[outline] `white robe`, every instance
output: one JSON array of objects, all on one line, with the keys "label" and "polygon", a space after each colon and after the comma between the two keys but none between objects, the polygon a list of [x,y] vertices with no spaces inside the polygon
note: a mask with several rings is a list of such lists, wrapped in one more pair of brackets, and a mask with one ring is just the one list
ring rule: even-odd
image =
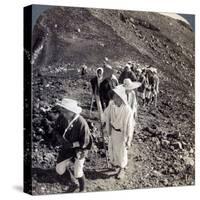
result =
[{"label": "white robe", "polygon": [[137,109],[138,107],[136,95],[134,91],[131,91],[131,92],[127,94],[127,101],[132,110],[133,116],[133,129],[135,128],[137,115]]},{"label": "white robe", "polygon": [[[108,148],[110,161],[113,165],[118,166],[122,168],[126,167],[126,166],[128,162],[128,154],[126,144],[128,140],[128,138],[131,142],[133,135],[133,116],[132,111],[129,105],[127,105],[123,104],[119,107],[116,106],[113,101],[110,101],[109,106],[105,109],[104,114],[104,119],[106,123],[106,128],[107,134],[108,132],[110,136],[109,139],[109,146]],[[121,131],[117,131],[114,129],[117,129]]]},{"label": "white robe", "polygon": [[132,110],[133,114],[137,116],[137,109],[138,105],[137,104],[137,100],[136,95],[134,91],[131,91],[131,92],[127,94],[127,101],[130,106]]}]

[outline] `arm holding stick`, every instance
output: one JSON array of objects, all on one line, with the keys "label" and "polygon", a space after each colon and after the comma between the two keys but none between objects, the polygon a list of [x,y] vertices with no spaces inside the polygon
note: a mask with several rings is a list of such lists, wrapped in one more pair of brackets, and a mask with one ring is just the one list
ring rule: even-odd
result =
[{"label": "arm holding stick", "polygon": [[99,114],[100,121],[101,133],[102,131],[103,144],[106,156],[107,167],[109,167],[109,164],[107,154],[105,142],[105,137],[104,139],[105,136],[103,128],[104,128],[103,125],[104,127],[103,120],[103,111],[101,106],[100,97],[97,95],[95,95],[97,106]]}]

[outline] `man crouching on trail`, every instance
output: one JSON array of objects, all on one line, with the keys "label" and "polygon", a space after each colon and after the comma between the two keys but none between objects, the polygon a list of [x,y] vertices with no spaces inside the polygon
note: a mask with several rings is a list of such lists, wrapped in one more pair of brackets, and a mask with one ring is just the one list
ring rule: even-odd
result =
[{"label": "man crouching on trail", "polygon": [[[71,181],[70,187],[68,188],[67,192],[72,192],[78,188],[77,179],[79,184],[79,192],[85,192],[85,181],[83,169],[85,159],[87,152],[91,147],[92,143],[91,137],[88,125],[86,121],[80,114],[82,110],[77,104],[77,101],[70,99],[64,98],[61,102],[56,103],[59,106],[60,114],[56,121],[53,133],[55,135],[58,142],[61,146],[57,160],[56,171],[59,175],[67,175],[67,177],[70,177]],[[74,176],[69,168],[70,162],[74,162]]]}]

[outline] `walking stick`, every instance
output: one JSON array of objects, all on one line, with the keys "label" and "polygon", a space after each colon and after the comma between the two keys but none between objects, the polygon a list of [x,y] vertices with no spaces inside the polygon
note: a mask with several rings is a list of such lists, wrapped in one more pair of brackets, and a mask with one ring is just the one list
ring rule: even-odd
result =
[{"label": "walking stick", "polygon": [[102,121],[103,116],[103,112],[100,100],[99,95],[95,95],[95,97],[96,101],[99,114],[100,121],[100,125],[102,134],[103,142],[103,147],[105,151],[106,159],[107,166],[109,169],[109,164],[108,160],[106,147],[105,142],[103,127],[103,119]]},{"label": "walking stick", "polygon": [[94,99],[94,95],[93,93],[92,97],[90,109],[90,118],[91,116],[92,109],[93,107]]}]

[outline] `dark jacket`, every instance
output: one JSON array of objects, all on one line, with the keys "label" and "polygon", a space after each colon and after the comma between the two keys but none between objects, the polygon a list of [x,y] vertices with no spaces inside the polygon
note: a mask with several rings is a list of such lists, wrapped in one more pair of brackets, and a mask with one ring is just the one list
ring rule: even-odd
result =
[{"label": "dark jacket", "polygon": [[106,78],[102,83],[101,81],[99,92],[101,102],[103,110],[108,106],[109,102],[112,98],[113,97],[113,93],[112,89],[113,89],[118,85],[118,81],[116,79],[112,78]]},{"label": "dark jacket", "polygon": [[[75,155],[77,150],[86,150],[91,148],[92,143],[92,139],[88,125],[85,119],[81,116],[78,117],[67,131],[65,135],[65,139],[64,141],[63,135],[65,131],[65,130],[68,126],[68,123],[66,119],[63,114],[60,114],[60,115],[56,121],[54,129],[54,134],[58,134],[57,135],[59,139],[59,143],[61,144],[61,151],[59,152],[58,161],[58,162],[62,162],[60,161],[77,156]],[[78,142],[80,146],[78,147],[73,148],[73,144],[74,142]]]},{"label": "dark jacket", "polygon": [[123,71],[119,77],[119,83],[122,84],[123,84],[124,79],[128,78],[132,80],[130,81],[134,81],[132,82],[137,81],[137,78],[135,74],[131,71]]},{"label": "dark jacket", "polygon": [[148,84],[147,80],[145,76],[145,75],[142,74],[139,79],[139,82],[141,82],[141,86],[137,89],[139,91],[137,92],[143,93],[146,88]]},{"label": "dark jacket", "polygon": [[97,76],[93,77],[95,78],[92,78],[90,82],[92,87],[92,93],[95,95],[99,95],[99,90]]}]

